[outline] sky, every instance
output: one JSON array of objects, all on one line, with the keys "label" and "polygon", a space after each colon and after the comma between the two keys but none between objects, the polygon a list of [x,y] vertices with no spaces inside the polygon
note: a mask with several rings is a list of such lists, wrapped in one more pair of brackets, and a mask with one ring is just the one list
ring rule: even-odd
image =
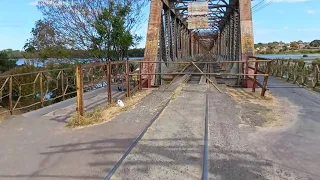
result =
[{"label": "sky", "polygon": [[[267,0],[269,5],[261,9],[257,8],[254,8],[253,13],[253,23],[255,43],[262,42],[282,41],[287,42],[300,40],[309,42],[315,39],[320,39],[320,0]],[[36,0],[0,0],[0,50],[9,48],[21,51],[27,39],[31,36],[30,32],[36,21],[42,18],[41,14],[37,9],[36,4]],[[145,16],[140,29],[135,33],[145,36],[147,31],[147,23],[149,11],[149,6],[146,6],[143,11]],[[145,43],[145,39],[137,46],[140,47],[144,47]],[[251,4],[253,6],[263,0],[256,0]]]}]

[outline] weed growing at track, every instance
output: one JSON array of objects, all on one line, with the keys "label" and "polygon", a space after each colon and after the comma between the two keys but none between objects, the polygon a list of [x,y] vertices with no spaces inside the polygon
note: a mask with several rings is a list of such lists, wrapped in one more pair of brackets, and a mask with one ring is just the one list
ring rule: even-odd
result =
[{"label": "weed growing at track", "polygon": [[138,92],[130,98],[126,98],[124,101],[125,106],[124,107],[120,107],[115,104],[111,104],[106,108],[98,108],[92,111],[85,113],[86,114],[82,117],[78,117],[77,115],[72,116],[69,121],[67,125],[67,127],[72,128],[82,128],[86,127],[100,124],[104,123],[109,122],[115,118],[116,116],[125,111],[128,111],[135,108],[135,105],[141,101],[146,96],[151,93],[151,90],[145,90],[147,91],[142,91]]}]

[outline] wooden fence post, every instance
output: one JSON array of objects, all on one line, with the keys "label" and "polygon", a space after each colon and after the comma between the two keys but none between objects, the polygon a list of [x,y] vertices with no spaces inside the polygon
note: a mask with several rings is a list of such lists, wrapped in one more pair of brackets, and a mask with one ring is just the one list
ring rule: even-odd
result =
[{"label": "wooden fence post", "polygon": [[264,79],[263,85],[261,93],[261,96],[264,97],[265,95],[266,90],[267,92],[267,84],[270,73],[271,65],[272,61],[271,61],[267,63],[267,69],[266,74],[268,74],[268,76],[265,76]]},{"label": "wooden fence post", "polygon": [[127,59],[126,64],[126,96],[129,97],[130,97],[130,74],[129,76],[130,72],[129,62]]},{"label": "wooden fence post", "polygon": [[83,116],[84,114],[84,108],[83,103],[84,105],[83,94],[83,84],[82,69],[81,65],[77,65],[76,68],[76,81],[77,97],[77,108],[78,116]]},{"label": "wooden fence post", "polygon": [[140,65],[139,70],[139,90],[142,90],[142,74],[141,76],[142,72],[143,64],[142,62],[139,62],[139,67]]},{"label": "wooden fence post", "polygon": [[257,83],[257,79],[258,67],[258,62],[255,62],[254,78],[253,87],[252,88],[252,92],[255,92],[255,88]]},{"label": "wooden fence post", "polygon": [[107,89],[108,93],[108,100],[109,106],[112,102],[112,94],[111,90],[112,92],[111,87],[111,61],[109,61],[107,65],[107,84],[108,82],[107,86],[108,90]]},{"label": "wooden fence post", "polygon": [[65,95],[64,82],[64,70],[61,70],[61,74],[60,79],[61,77],[61,87],[62,95],[62,99],[65,100]]},{"label": "wooden fence post", "polygon": [[10,114],[13,115],[13,104],[12,100],[13,90],[13,86],[12,88],[13,84],[13,78],[11,75],[9,78],[9,102]]},{"label": "wooden fence post", "polygon": [[40,89],[41,103],[41,107],[44,107],[44,100],[42,99],[44,99],[43,84],[43,73],[40,73],[39,82],[40,80]]}]

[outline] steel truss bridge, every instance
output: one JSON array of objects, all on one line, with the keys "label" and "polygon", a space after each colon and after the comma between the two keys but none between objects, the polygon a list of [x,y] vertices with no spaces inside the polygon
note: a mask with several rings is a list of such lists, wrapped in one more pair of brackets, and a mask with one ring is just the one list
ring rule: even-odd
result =
[{"label": "steel truss bridge", "polygon": [[[234,61],[238,60],[245,61],[254,54],[254,44],[252,20],[251,0],[210,0],[206,1],[194,0],[151,0],[149,20],[144,60],[155,62],[159,61],[166,62],[191,60],[195,61],[197,56],[210,53],[214,56],[213,60],[223,61],[224,60]],[[188,20],[190,16],[190,12],[188,12],[188,4],[191,2],[208,2],[208,9],[207,13],[208,29],[188,29]],[[143,69],[148,69],[148,73],[156,73],[164,69],[155,63],[147,65],[149,66]],[[253,71],[240,66],[231,68],[236,73],[249,73],[253,74]],[[149,82],[148,86],[161,83],[154,75]],[[250,86],[250,82],[241,81],[247,86]]]}]

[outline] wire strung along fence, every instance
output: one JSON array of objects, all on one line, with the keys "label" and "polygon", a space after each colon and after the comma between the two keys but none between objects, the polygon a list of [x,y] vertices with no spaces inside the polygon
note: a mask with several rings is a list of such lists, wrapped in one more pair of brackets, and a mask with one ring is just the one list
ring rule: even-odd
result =
[{"label": "wire strung along fence", "polygon": [[[78,115],[83,116],[85,112],[84,96],[87,92],[96,90],[100,88],[105,88],[107,104],[112,104],[114,99],[119,97],[113,97],[114,91],[120,91],[120,94],[129,97],[137,91],[150,83],[152,76],[156,79],[164,80],[169,79],[169,81],[175,77],[181,75],[204,75],[212,85],[217,86],[206,76],[217,75],[226,77],[229,76],[241,76],[249,80],[253,81],[255,85],[253,89],[254,92],[257,85],[262,88],[262,97],[267,89],[267,83],[271,61],[269,60],[232,61],[200,62],[185,61],[171,62],[158,62],[138,60],[131,60],[129,61],[118,61],[98,62],[87,64],[80,64],[64,69],[45,70],[36,72],[29,73],[0,76],[0,104],[1,108],[0,115],[14,114],[18,114],[38,109],[76,96],[77,104],[77,111]],[[241,73],[232,73],[227,71],[217,72],[204,72],[199,68],[200,64],[220,64],[223,66],[230,63],[236,64],[255,63],[254,67],[247,65],[247,67],[254,70],[254,74],[249,74],[244,71]],[[157,65],[161,70],[155,73],[151,73],[150,67]],[[267,64],[267,70],[265,71],[258,69],[262,63]],[[262,84],[257,80],[257,76],[263,76],[264,80]],[[194,71],[184,71],[190,67],[193,67]],[[158,66],[162,63],[166,63],[166,66]],[[162,68],[168,66],[169,69]]]},{"label": "wire strung along fence", "polygon": [[[285,80],[294,84],[302,85],[303,86],[314,90],[320,92],[320,63],[316,61],[308,60],[307,61],[303,60],[292,60],[274,59],[271,64],[270,71],[271,76],[279,77]],[[262,69],[266,69],[266,66],[262,65],[261,66]],[[264,58],[260,58],[258,59],[262,59]]]},{"label": "wire strung along fence", "polygon": [[102,62],[86,64],[76,66],[76,71],[75,75],[76,79],[77,99],[77,110],[78,116],[83,116],[85,112],[84,97],[84,93],[90,91],[100,88],[106,87],[107,101],[108,105],[112,104],[115,99],[113,97],[113,91],[123,91],[125,96],[129,97],[138,90],[142,88],[142,79],[137,76],[139,69],[138,64],[133,61],[109,61],[107,62]]},{"label": "wire strung along fence", "polygon": [[68,68],[64,69],[46,70],[36,72],[19,74],[9,75],[0,76],[0,106],[2,107],[0,112],[0,116],[10,114],[12,115],[18,113],[31,111],[42,107],[47,106],[56,102],[62,101],[76,95],[75,78],[75,72],[74,68]]}]

